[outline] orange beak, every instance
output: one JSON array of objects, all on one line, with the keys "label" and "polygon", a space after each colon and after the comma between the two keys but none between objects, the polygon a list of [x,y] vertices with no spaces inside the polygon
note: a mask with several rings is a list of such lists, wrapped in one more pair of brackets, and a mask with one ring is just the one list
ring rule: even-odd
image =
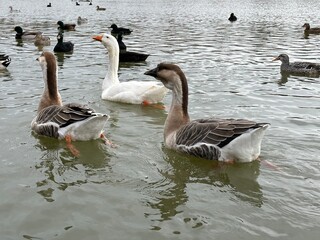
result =
[{"label": "orange beak", "polygon": [[102,40],[102,35],[97,35],[99,36],[94,36],[92,37],[93,39],[101,42]]}]

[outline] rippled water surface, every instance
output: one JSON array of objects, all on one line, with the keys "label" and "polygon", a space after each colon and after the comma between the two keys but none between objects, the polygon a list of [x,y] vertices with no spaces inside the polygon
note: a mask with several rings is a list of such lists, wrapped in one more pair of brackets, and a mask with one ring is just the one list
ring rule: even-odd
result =
[{"label": "rippled water surface", "polygon": [[[51,0],[53,8],[46,8],[47,1],[0,0],[0,52],[9,54],[13,61],[7,70],[0,72],[0,132],[1,138],[0,185],[0,234],[3,239],[171,239],[318,239],[320,232],[320,169],[320,139],[320,78],[279,75],[280,63],[270,61],[281,53],[287,53],[292,60],[320,62],[320,35],[304,36],[302,26],[307,21],[313,26],[320,26],[318,14],[319,0],[220,1],[216,0],[140,0],[94,1],[93,7],[83,1],[76,8],[74,0]],[[224,117],[246,118],[272,123],[263,140],[261,157],[264,161],[247,164],[219,165],[214,162],[189,157],[166,149],[163,145],[163,126],[171,99],[171,93],[164,100],[165,109],[107,102],[100,99],[102,81],[105,75],[108,61],[104,47],[90,38],[94,35],[107,31],[112,23],[131,28],[134,33],[124,38],[128,50],[138,51],[151,54],[146,62],[137,64],[120,64],[120,81],[151,80],[144,72],[163,61],[178,63],[188,77],[190,92],[189,112],[192,118],[215,116]],[[77,31],[65,33],[65,40],[75,42],[74,54],[56,55],[58,60],[59,86],[64,102],[76,102],[87,103],[98,111],[110,114],[111,118],[105,129],[107,136],[118,146],[112,149],[98,141],[74,143],[80,151],[80,157],[71,156],[64,142],[37,136],[31,133],[30,123],[34,116],[43,87],[42,73],[36,59],[43,51],[31,42],[16,43],[13,27],[20,24],[25,30],[40,30],[51,38],[51,45],[43,48],[52,51],[56,43],[57,21],[75,22],[78,16],[89,18],[88,23],[76,26]],[[233,11],[239,20],[231,24],[227,19]],[[108,8],[105,12],[96,12],[95,5]],[[9,5],[21,12],[9,13]],[[267,160],[275,166],[264,164]]]}]

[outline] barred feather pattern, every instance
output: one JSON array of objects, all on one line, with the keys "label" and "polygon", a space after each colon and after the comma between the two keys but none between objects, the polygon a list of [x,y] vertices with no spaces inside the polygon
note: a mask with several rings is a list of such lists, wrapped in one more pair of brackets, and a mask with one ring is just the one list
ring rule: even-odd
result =
[{"label": "barred feather pattern", "polygon": [[54,105],[47,107],[40,111],[35,119],[32,124],[32,129],[38,134],[56,138],[59,138],[59,132],[58,134],[59,129],[67,126],[76,122],[79,122],[96,115],[94,110],[84,105],[74,103],[70,103],[63,106]]},{"label": "barred feather pattern", "polygon": [[195,120],[187,124],[177,131],[176,138],[177,149],[188,154],[212,160],[218,160],[221,155],[221,149],[235,139],[247,131],[262,127],[267,123],[257,123],[253,121],[242,119],[227,119],[210,118],[206,119],[201,119]]}]

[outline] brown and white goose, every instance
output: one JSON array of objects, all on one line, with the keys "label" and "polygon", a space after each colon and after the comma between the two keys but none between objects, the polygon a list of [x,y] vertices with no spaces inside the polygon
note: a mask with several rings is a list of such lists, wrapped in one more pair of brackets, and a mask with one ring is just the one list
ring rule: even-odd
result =
[{"label": "brown and white goose", "polygon": [[265,132],[269,125],[268,123],[257,123],[251,120],[239,119],[221,119],[215,118],[201,119],[190,121],[188,113],[188,85],[187,80],[183,72],[177,65],[165,63],[161,63],[155,68],[144,73],[152,76],[161,81],[168,89],[172,90],[172,103],[164,127],[164,139],[166,147],[190,154],[199,157],[212,160],[216,160],[230,162],[250,162],[257,159],[260,154],[261,142]]},{"label": "brown and white goose", "polygon": [[37,58],[42,69],[45,87],[37,111],[37,115],[33,120],[31,124],[32,130],[38,134],[60,139],[66,139],[67,143],[77,140],[83,141],[100,138],[102,135],[105,124],[109,117],[108,115],[95,112],[94,110],[84,105],[73,103],[63,105],[60,94],[58,90],[57,67],[57,63],[54,55],[50,52],[43,52],[39,58]]}]

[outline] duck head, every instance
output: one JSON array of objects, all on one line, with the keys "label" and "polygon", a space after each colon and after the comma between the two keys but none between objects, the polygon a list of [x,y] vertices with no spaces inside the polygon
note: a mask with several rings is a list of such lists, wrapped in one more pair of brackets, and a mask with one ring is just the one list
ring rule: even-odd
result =
[{"label": "duck head", "polygon": [[23,29],[19,26],[16,26],[14,29],[17,33],[22,34],[23,33]]},{"label": "duck head", "polygon": [[275,61],[279,60],[283,63],[289,63],[289,56],[286,54],[281,54],[277,57],[276,57],[271,61]]}]

